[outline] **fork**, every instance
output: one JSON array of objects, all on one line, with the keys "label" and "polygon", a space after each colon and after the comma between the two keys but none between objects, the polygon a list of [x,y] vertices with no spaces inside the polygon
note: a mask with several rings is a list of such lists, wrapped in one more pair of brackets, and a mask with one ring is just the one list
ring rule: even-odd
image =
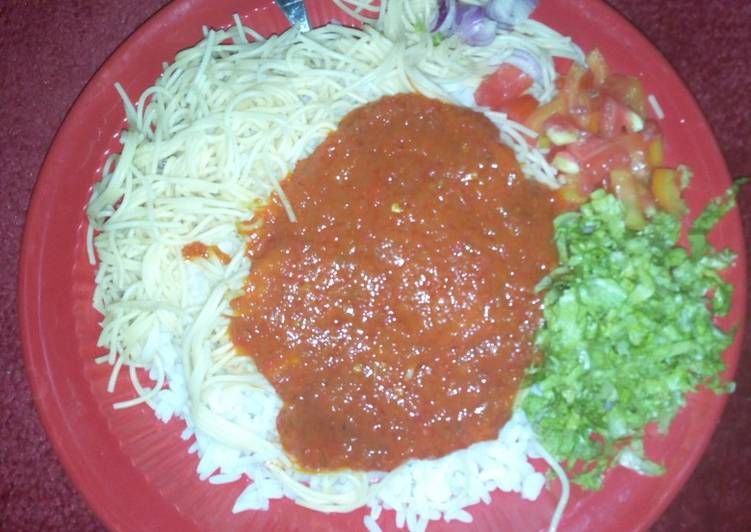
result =
[{"label": "fork", "polygon": [[275,3],[281,8],[285,15],[292,25],[298,25],[301,32],[309,31],[310,27],[307,10],[305,6],[304,0],[275,0]]}]

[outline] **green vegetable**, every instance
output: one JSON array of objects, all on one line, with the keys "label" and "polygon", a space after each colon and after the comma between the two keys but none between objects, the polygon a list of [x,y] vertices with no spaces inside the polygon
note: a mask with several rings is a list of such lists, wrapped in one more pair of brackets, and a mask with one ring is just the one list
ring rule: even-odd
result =
[{"label": "green vegetable", "polygon": [[736,205],[735,198],[740,187],[749,180],[745,178],[735,182],[733,186],[728,189],[724,195],[716,198],[708,205],[695,221],[692,227],[689,231],[688,240],[694,254],[701,256],[705,255],[708,246],[707,239],[707,234],[716,223],[728,212]]},{"label": "green vegetable", "polygon": [[544,324],[536,335],[536,343],[543,354],[543,361],[530,369],[520,403],[547,450],[574,472],[574,481],[588,489],[600,489],[605,471],[619,463],[645,474],[660,474],[663,468],[647,459],[642,446],[646,425],[655,421],[664,433],[678,410],[685,404],[685,394],[703,385],[719,393],[730,391],[733,384],[723,382],[718,375],[725,369],[720,355],[732,342],[734,332],[724,332],[714,325],[714,317],[728,313],[733,288],[722,280],[718,272],[731,266],[735,257],[729,250],[716,251],[707,243],[706,234],[734,204],[735,186],[721,199],[711,203],[689,231],[692,253],[676,245],[680,235],[680,222],[666,213],[656,213],[645,228],[637,231],[626,228],[624,206],[613,196],[598,189],[578,212],[562,214],[555,221],[555,234],[561,265],[537,286],[544,291]]}]

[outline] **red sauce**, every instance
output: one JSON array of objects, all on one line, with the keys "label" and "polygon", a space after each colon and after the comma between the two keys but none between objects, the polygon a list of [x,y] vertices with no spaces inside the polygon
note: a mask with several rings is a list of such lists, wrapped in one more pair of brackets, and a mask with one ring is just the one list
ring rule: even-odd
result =
[{"label": "red sauce", "polygon": [[229,264],[231,257],[225,253],[216,245],[208,245],[198,241],[194,241],[182,247],[182,257],[187,260],[193,260],[199,258],[209,259],[213,255],[224,264]]},{"label": "red sauce", "polygon": [[494,439],[509,417],[521,377],[533,358],[532,338],[541,317],[540,300],[532,289],[557,259],[552,239],[554,210],[550,193],[543,187],[524,179],[511,150],[499,142],[497,128],[480,113],[416,95],[390,96],[351,112],[310,157],[302,161],[282,184],[299,220],[291,224],[276,195],[260,214],[263,224],[251,237],[247,250],[253,264],[243,294],[232,301],[231,338],[241,351],[250,355],[285,403],[276,421],[283,447],[301,468],[311,470],[391,470],[407,459],[437,457],[482,440]]}]

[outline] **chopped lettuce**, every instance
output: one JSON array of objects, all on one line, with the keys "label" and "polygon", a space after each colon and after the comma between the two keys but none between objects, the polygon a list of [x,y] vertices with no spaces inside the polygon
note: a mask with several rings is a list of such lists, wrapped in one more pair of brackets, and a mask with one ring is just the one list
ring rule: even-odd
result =
[{"label": "chopped lettuce", "polygon": [[727,190],[725,194],[714,199],[712,201],[697,218],[689,231],[688,239],[693,253],[699,256],[703,256],[708,253],[709,244],[708,246],[707,236],[712,227],[728,212],[736,205],[736,196],[740,187],[747,182],[747,178],[737,180],[734,185]]},{"label": "chopped lettuce", "polygon": [[725,332],[716,326],[713,318],[728,313],[733,289],[718,273],[732,265],[735,257],[729,250],[717,251],[708,244],[706,234],[734,204],[735,187],[726,195],[710,204],[689,230],[691,253],[676,244],[680,235],[680,222],[666,213],[656,213],[647,226],[637,232],[626,227],[623,205],[613,196],[599,189],[579,211],[563,214],[555,220],[555,236],[561,264],[537,286],[544,291],[544,324],[537,333],[536,343],[544,356],[540,364],[530,368],[520,403],[547,450],[574,472],[574,481],[587,489],[600,489],[605,471],[619,463],[645,474],[660,474],[663,468],[645,457],[642,444],[647,424],[656,422],[663,433],[685,401],[685,394],[703,385],[719,393],[731,390],[732,385],[721,380],[723,351],[732,343],[734,332]]}]

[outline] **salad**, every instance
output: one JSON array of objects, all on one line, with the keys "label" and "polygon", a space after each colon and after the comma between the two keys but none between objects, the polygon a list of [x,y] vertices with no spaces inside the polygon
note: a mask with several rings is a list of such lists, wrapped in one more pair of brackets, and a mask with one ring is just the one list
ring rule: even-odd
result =
[{"label": "salad", "polygon": [[[540,72],[526,60],[504,62],[478,85],[473,97],[478,106],[501,112],[530,129],[529,143],[540,150],[559,172],[561,186],[556,193],[566,212],[555,220],[555,237],[561,264],[536,287],[544,294],[544,324],[537,332],[536,343],[543,355],[541,362],[531,368],[519,401],[546,449],[572,473],[574,482],[586,489],[601,489],[607,470],[619,464],[646,475],[662,474],[665,468],[645,455],[644,438],[651,423],[664,433],[690,393],[704,386],[719,394],[733,391],[733,384],[719,378],[725,367],[721,355],[733,341],[735,330],[724,331],[715,322],[730,310],[733,288],[720,274],[735,263],[735,254],[728,249],[718,250],[709,244],[707,234],[735,204],[735,197],[744,180],[737,181],[724,195],[713,200],[687,230],[687,248],[681,245],[682,223],[689,211],[682,195],[691,182],[692,169],[685,165],[670,166],[666,161],[663,135],[658,122],[665,116],[654,96],[647,95],[639,77],[613,72],[602,53],[596,48],[587,54],[585,63],[559,63],[558,94],[544,103],[529,93]],[[468,44],[482,45],[485,28],[530,15],[537,2],[491,2],[483,8],[449,0],[435,29],[441,36],[455,31]]]}]

